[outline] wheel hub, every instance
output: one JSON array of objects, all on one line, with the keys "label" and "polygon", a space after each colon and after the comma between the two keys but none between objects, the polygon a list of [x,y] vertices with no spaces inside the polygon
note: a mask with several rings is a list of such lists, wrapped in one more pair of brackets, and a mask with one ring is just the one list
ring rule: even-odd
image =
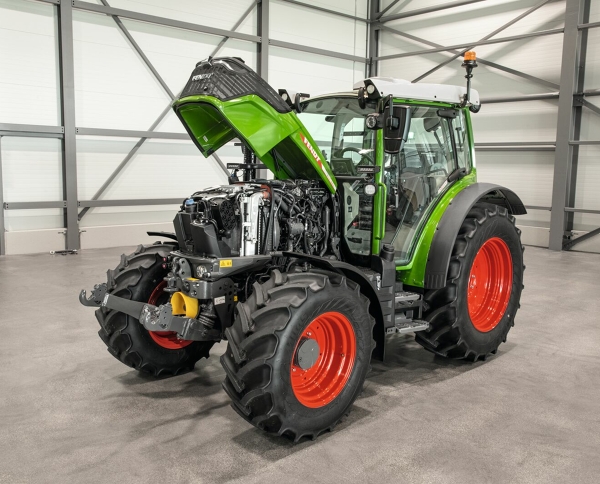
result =
[{"label": "wheel hub", "polygon": [[313,367],[319,357],[320,348],[319,345],[315,339],[308,338],[304,338],[299,344],[295,357],[295,364],[303,370],[307,370]]},{"label": "wheel hub", "polygon": [[353,327],[351,323],[346,316],[338,312],[331,311],[317,316],[305,329],[296,344],[291,363],[291,384],[294,394],[300,403],[309,408],[320,408],[330,403],[344,390],[352,372],[357,352],[357,342]]}]

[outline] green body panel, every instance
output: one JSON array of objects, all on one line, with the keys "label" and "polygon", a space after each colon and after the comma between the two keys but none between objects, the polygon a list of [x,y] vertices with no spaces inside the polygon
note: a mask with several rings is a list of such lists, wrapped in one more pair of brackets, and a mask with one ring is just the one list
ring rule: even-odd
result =
[{"label": "green body panel", "polygon": [[[280,113],[257,95],[248,95],[226,101],[221,101],[211,96],[196,95],[182,98],[173,102],[173,107],[194,141],[206,158],[229,141],[237,137],[246,143],[278,179],[296,178],[313,179],[321,179],[333,194],[336,190],[337,184],[335,178],[323,155],[307,130],[294,112]],[[273,154],[274,147],[280,154],[284,153],[284,164],[275,160]]]}]

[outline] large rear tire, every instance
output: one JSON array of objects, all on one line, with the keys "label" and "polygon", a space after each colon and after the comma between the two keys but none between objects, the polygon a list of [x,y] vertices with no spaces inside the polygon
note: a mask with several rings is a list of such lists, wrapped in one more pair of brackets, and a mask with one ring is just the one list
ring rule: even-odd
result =
[{"label": "large rear tire", "polygon": [[523,249],[520,239],[520,231],[515,225],[515,219],[505,208],[485,203],[478,203],[470,211],[464,221],[455,242],[449,267],[446,287],[429,291],[425,296],[426,310],[423,317],[430,322],[430,329],[416,334],[416,341],[426,349],[438,355],[455,359],[484,360],[491,354],[495,354],[500,344],[506,341],[507,335],[514,322],[523,287]]},{"label": "large rear tire", "polygon": [[[178,340],[175,335],[163,332],[157,333],[149,332],[134,318],[118,311],[101,308],[96,311],[96,317],[101,327],[98,334],[111,354],[121,362],[137,370],[157,376],[175,375],[192,370],[196,362],[203,357],[207,358],[214,342],[194,342]],[[121,261],[115,270],[109,270],[107,274],[108,282],[108,293],[130,300],[158,304],[168,301],[168,294],[162,291],[163,279],[168,271],[163,265],[165,259],[174,248],[169,244],[158,244],[149,246],[140,245],[134,253],[127,256],[123,255]]]},{"label": "large rear tire", "polygon": [[220,360],[227,374],[223,387],[232,400],[232,406],[241,417],[265,431],[287,436],[297,441],[305,436],[313,439],[326,430],[331,430],[349,410],[362,388],[368,371],[374,343],[372,336],[374,321],[368,310],[369,300],[361,294],[358,286],[341,275],[319,271],[282,274],[274,269],[269,280],[263,284],[254,283],[253,293],[246,302],[237,304],[235,322],[226,331],[229,346]]}]

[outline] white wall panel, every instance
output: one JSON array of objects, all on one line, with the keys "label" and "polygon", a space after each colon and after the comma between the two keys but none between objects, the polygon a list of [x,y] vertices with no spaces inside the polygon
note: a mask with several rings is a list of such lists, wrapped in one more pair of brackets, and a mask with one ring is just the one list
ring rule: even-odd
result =
[{"label": "white wall panel", "polygon": [[[575,201],[575,207],[594,210],[600,210],[600,146],[596,145],[594,146],[580,146],[577,174],[577,187]],[[591,230],[600,227],[600,214],[576,214],[574,221],[574,228],[580,230]],[[597,139],[600,138],[600,132],[596,132]]]},{"label": "white wall panel", "polygon": [[600,28],[594,28],[588,30],[588,47],[586,61],[586,69],[584,85],[584,89],[600,89]]},{"label": "white wall panel", "polygon": [[313,96],[322,93],[341,91],[352,91],[353,83],[364,78],[364,65],[351,61],[275,47],[270,47],[269,82],[275,89],[284,88],[300,92],[306,92]]},{"label": "white wall panel", "polygon": [[1,146],[2,152],[2,170],[5,202],[46,201],[55,201],[62,200],[61,164],[62,154],[61,143],[58,139],[10,137],[3,137]]},{"label": "white wall panel", "polygon": [[[166,2],[162,0],[110,0],[110,6],[120,8],[171,19],[228,30],[232,28],[233,24],[237,21],[251,4],[252,0],[224,0],[216,1],[181,0]],[[256,15],[250,14],[249,18],[239,27],[238,32],[256,35]]]},{"label": "white wall panel", "polygon": [[56,23],[53,6],[35,2],[26,2],[22,0],[0,0],[0,122],[49,125],[55,125],[60,123],[58,100],[58,78],[55,36]]},{"label": "white wall panel", "polygon": [[74,11],[74,48],[76,124],[81,127],[89,127],[123,129],[146,129],[162,111],[170,99],[128,43],[111,18],[104,15]]},{"label": "white wall panel", "polygon": [[547,101],[536,101],[505,103],[483,104],[480,112],[471,115],[474,128],[475,143],[494,142],[554,142],[556,138],[557,114],[557,101],[552,99]]},{"label": "white wall panel", "polygon": [[[104,193],[100,199],[140,199],[163,198],[184,198],[195,191],[208,186],[227,183],[225,175],[212,158],[205,159],[191,141],[161,140],[148,140],[144,144]],[[90,199],[122,160],[137,140],[90,137],[78,137],[78,177],[79,199],[84,200]],[[176,207],[137,206],[133,207],[104,207],[91,209],[82,221],[82,226],[90,226],[135,223],[153,223],[171,221]]]},{"label": "white wall panel", "polygon": [[[270,37],[279,40],[353,55],[366,56],[366,34],[365,23],[339,16],[276,0],[272,0],[270,6]],[[355,2],[346,2],[347,6],[354,5]],[[300,28],[303,26],[311,26],[308,28]],[[293,24],[297,28],[290,28]]]},{"label": "white wall panel", "polygon": [[[554,152],[494,152],[482,151],[477,154],[477,167],[478,181],[494,183],[505,186],[516,192],[521,198],[525,205],[551,206],[554,156]],[[520,224],[548,227],[550,219],[550,212],[535,210],[517,218]]]}]

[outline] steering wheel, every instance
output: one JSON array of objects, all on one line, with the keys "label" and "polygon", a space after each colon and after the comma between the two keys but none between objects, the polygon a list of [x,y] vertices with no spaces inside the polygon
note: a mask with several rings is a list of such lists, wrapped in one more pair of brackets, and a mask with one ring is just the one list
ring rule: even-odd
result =
[{"label": "steering wheel", "polygon": [[[374,160],[370,154],[363,153],[362,154],[360,149],[353,147],[345,147],[347,148],[343,148],[340,152],[340,156],[344,157],[343,156],[345,153],[350,151],[359,154],[362,158],[366,158],[370,163],[370,165],[375,165],[375,161]],[[363,160],[362,160],[355,166],[360,166],[364,165]]]}]

